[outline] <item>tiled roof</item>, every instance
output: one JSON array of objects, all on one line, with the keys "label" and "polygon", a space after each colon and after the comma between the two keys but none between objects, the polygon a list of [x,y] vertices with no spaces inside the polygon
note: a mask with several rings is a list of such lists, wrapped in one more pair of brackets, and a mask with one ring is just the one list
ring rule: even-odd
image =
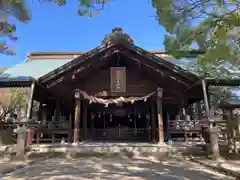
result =
[{"label": "tiled roof", "polygon": [[[55,54],[53,53],[32,53],[32,56],[36,57],[32,60],[29,56],[29,60],[25,61],[10,68],[5,70],[3,73],[0,73],[0,77],[1,81],[13,79],[15,80],[18,79],[25,79],[25,80],[29,77],[31,77],[37,80],[38,79],[50,72],[60,67],[71,60],[77,58],[72,56],[72,58],[64,56],[64,55],[73,54],[75,53],[62,53],[56,52]],[[152,53],[162,58],[163,59],[181,67],[181,68],[186,69],[186,65],[191,64],[191,67],[196,61],[196,57],[195,60],[187,58],[185,58],[182,60],[177,60],[165,54],[162,54],[162,50],[161,53],[155,52]],[[56,57],[47,59],[49,58],[46,57],[50,57],[49,54],[52,55],[58,55],[59,59]],[[78,55],[83,54],[83,52],[79,52]]]},{"label": "tiled roof", "polygon": [[31,77],[35,79],[39,79],[41,77],[57,68],[70,61],[72,60],[70,59],[65,59],[55,60],[57,59],[51,60],[45,59],[43,60],[25,61],[25,62],[18,64],[15,66],[6,70],[4,73],[0,74],[0,78],[10,78],[27,77]]}]

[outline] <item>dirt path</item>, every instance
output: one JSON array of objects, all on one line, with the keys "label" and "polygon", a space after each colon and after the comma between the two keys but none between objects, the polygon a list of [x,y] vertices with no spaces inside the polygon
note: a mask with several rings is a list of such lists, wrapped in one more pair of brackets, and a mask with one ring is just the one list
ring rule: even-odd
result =
[{"label": "dirt path", "polygon": [[16,171],[1,178],[2,179],[21,180],[19,179],[34,180],[90,180],[94,179],[99,180],[114,180],[112,179],[121,180],[189,180],[229,180],[234,178],[231,178],[213,171],[205,168],[197,164],[187,161],[181,161],[173,159],[169,159],[161,162],[152,160],[144,159],[132,159],[116,157],[114,158],[100,158],[89,157],[85,158],[71,159],[57,158],[49,159],[40,163],[17,170]]}]

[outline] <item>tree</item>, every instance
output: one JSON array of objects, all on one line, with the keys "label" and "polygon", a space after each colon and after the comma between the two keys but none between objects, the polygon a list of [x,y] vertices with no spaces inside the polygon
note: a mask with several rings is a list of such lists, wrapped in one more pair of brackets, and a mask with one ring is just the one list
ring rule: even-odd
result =
[{"label": "tree", "polygon": [[178,58],[186,55],[186,52],[193,50],[203,52],[198,58],[198,62],[204,70],[203,77],[210,76],[216,67],[220,70],[228,70],[234,67],[239,68],[240,44],[239,28],[240,24],[240,13],[239,0],[190,0],[152,0],[153,7],[156,8],[157,19],[160,25],[162,25],[167,31],[164,42],[166,50],[173,56]]},{"label": "tree", "polygon": [[102,43],[105,43],[109,41],[118,40],[124,40],[128,42],[133,43],[133,42],[132,38],[128,34],[124,32],[122,28],[114,28],[113,30],[112,28],[112,33],[106,35],[103,40]]},{"label": "tree", "polygon": [[13,113],[20,112],[20,110],[25,108],[27,107],[28,95],[28,88],[9,88],[11,89],[5,88],[7,89],[1,89],[0,102],[0,121],[3,122],[6,118],[6,116],[11,114]]},{"label": "tree", "polygon": [[[238,95],[235,93],[237,89],[238,88],[229,87],[215,86],[211,86],[209,89],[211,113],[215,113],[218,108],[220,103],[224,101],[234,100],[238,99]],[[192,73],[203,76],[204,74],[208,74],[208,76],[212,77],[219,76],[219,73],[222,71],[215,67],[215,71],[205,72],[209,70],[203,67],[202,64],[198,64],[193,60],[198,57],[196,55],[194,59],[194,57],[191,57],[191,61],[186,61],[189,58],[185,58],[185,62],[185,63],[180,64],[182,65],[181,67]],[[227,77],[227,74],[224,75]],[[204,104],[205,103],[201,104],[204,105]],[[178,62],[177,65],[179,64]],[[206,65],[208,64],[203,64]]]},{"label": "tree", "polygon": [[[14,55],[15,51],[10,48],[9,45],[9,40],[11,41],[15,41],[19,38],[15,35],[16,31],[16,26],[13,24],[9,22],[9,17],[13,17],[17,19],[22,22],[26,23],[31,19],[29,13],[29,12],[26,6],[27,2],[27,0],[0,0],[0,53],[1,53],[9,55]],[[109,2],[111,0],[78,0],[79,9],[78,10],[78,15],[82,16],[87,15],[91,17],[96,16],[100,10],[104,8],[105,3]],[[67,0],[40,0],[40,2],[51,3],[55,3],[60,6],[64,6],[67,2]]]},{"label": "tree", "polygon": [[15,35],[16,30],[16,26],[13,24],[9,22],[9,17],[11,16],[21,21],[22,22],[27,22],[30,18],[26,6],[25,8],[24,0],[1,0],[0,3],[0,18],[1,16],[0,23],[0,53],[8,54],[12,55],[15,54],[15,51],[11,50],[7,44],[7,42],[8,40],[15,41],[17,40],[17,37]]}]

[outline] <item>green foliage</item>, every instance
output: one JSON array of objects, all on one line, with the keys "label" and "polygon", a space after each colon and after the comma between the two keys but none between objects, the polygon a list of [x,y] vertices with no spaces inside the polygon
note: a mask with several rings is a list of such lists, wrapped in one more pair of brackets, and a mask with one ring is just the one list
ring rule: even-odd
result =
[{"label": "green foliage", "polygon": [[[211,111],[214,112],[218,107],[219,103],[225,101],[234,100],[238,99],[238,94],[237,96],[236,91],[238,91],[238,88],[234,87],[230,87],[214,86],[210,86],[209,89],[210,99]],[[205,76],[212,77],[217,77],[221,75],[222,75],[223,72],[226,78],[230,76],[228,73],[230,73],[224,68],[217,67],[209,62],[209,63],[204,66],[202,65],[204,64],[195,64],[195,65],[191,62],[188,61],[188,62],[184,64],[183,68],[192,73],[202,76],[207,77]]]},{"label": "green foliage", "polygon": [[4,92],[6,93],[1,92],[0,110],[0,119],[3,120],[5,119],[6,115],[10,114],[14,112],[18,112],[22,109],[27,107],[28,99],[28,93],[29,89],[27,88],[12,88],[8,91],[10,92]]},{"label": "green foliage", "polygon": [[26,88],[15,88],[11,89],[11,95],[8,107],[8,109],[14,110],[13,109],[17,110],[23,108],[27,106],[28,96],[28,89]]},{"label": "green foliage", "polygon": [[225,87],[210,87],[209,91],[210,95],[210,102],[212,109],[217,109],[218,106],[220,102],[231,100],[233,100],[238,99],[238,98],[237,94],[233,92],[233,88]]},{"label": "green foliage", "polygon": [[24,3],[26,1],[22,0],[1,0],[0,3],[0,53],[8,54],[12,55],[16,53],[7,45],[7,41],[9,40],[12,41],[16,41],[17,39],[17,37],[15,35],[16,30],[16,26],[13,24],[9,22],[9,17],[13,17],[21,21],[22,22],[26,22],[30,19],[27,8],[26,7]]},{"label": "green foliage", "polygon": [[[98,12],[104,9],[105,4],[111,1],[112,0],[78,0],[78,10],[77,12],[79,16],[83,16],[88,15],[89,17],[93,17],[98,15]],[[68,0],[42,0],[40,1],[45,2],[54,3],[60,6],[62,6],[66,5],[67,1]]]},{"label": "green foliage", "polygon": [[[180,0],[152,0],[153,7],[156,8],[157,19],[160,25],[164,26],[167,32],[164,43],[167,51],[172,55],[177,58],[185,56],[184,51],[196,50],[206,52],[200,55],[199,54],[198,63],[203,67],[214,67],[213,68],[220,67],[223,71],[222,65],[229,62],[234,67],[239,66],[239,46],[240,38],[239,33],[235,32],[239,30],[240,22],[239,0]],[[204,76],[210,76],[206,73],[206,69]]]}]

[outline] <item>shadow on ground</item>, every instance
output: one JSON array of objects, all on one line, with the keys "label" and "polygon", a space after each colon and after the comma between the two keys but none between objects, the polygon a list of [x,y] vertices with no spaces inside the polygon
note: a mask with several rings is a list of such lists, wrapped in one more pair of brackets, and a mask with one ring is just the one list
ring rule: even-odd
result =
[{"label": "shadow on ground", "polygon": [[179,161],[172,158],[167,158],[164,160],[159,161],[155,160],[151,160],[143,158],[136,158],[132,159],[127,157],[119,157],[81,157],[72,159],[66,158],[55,158],[40,162],[40,163],[20,169],[1,178],[2,179],[9,179],[14,180],[18,179],[37,180],[41,180],[45,179],[50,180],[85,180],[96,179],[111,180],[115,179],[120,180],[150,180],[148,179],[155,180],[199,180],[227,180],[232,178],[226,176],[212,171],[205,168],[197,164],[186,161]]}]

